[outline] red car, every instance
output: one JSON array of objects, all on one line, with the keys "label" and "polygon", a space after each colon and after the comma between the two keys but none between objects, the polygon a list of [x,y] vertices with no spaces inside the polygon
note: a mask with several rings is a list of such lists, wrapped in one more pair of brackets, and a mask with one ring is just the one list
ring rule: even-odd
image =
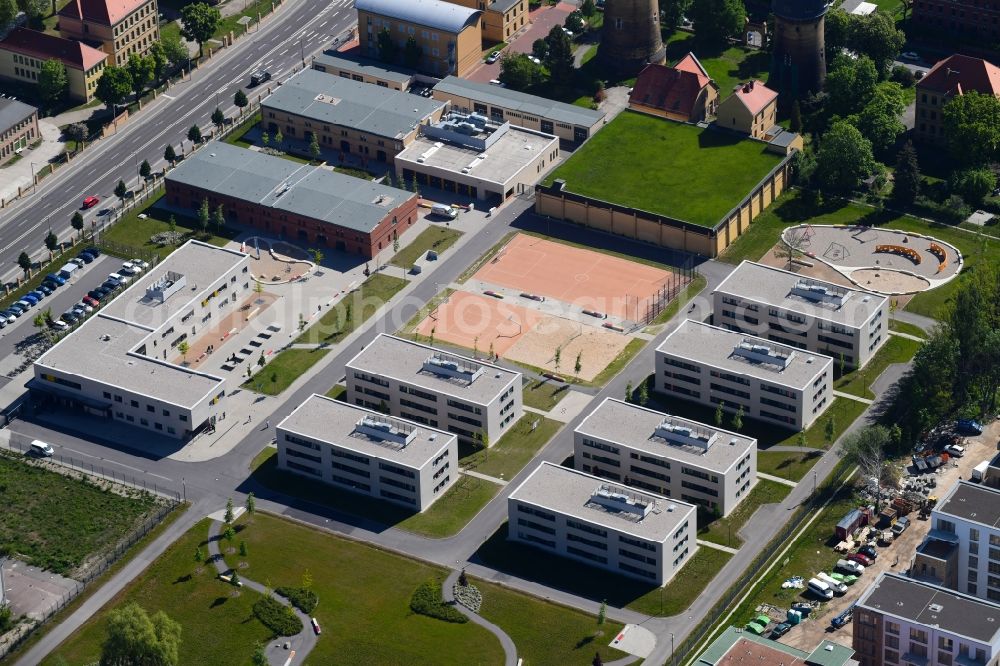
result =
[{"label": "red car", "polygon": [[870,566],[874,564],[874,560],[866,555],[859,553],[853,553],[846,558],[847,560],[855,562],[864,566]]},{"label": "red car", "polygon": [[88,295],[82,296],[82,301],[95,308],[100,307],[100,302],[96,299]]},{"label": "red car", "polygon": [[311,622],[315,635],[321,635],[321,630],[320,625],[315,617],[311,618]]},{"label": "red car", "polygon": [[89,196],[84,199],[82,205],[82,209],[88,209],[93,207],[97,205],[100,201],[99,197],[93,196]]}]

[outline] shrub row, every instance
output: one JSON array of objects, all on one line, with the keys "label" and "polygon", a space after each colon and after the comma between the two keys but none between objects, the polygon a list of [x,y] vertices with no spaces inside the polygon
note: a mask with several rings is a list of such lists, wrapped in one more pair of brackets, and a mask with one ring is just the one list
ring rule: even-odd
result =
[{"label": "shrub row", "polygon": [[288,608],[272,597],[266,596],[257,601],[253,607],[254,614],[266,627],[279,636],[293,636],[301,632],[303,628],[301,620]]},{"label": "shrub row", "polygon": [[440,582],[433,580],[421,584],[411,596],[410,607],[413,612],[452,623],[466,623],[469,619],[455,608],[443,601]]},{"label": "shrub row", "polygon": [[311,615],[318,603],[318,596],[310,589],[298,587],[279,587],[274,589],[276,593],[288,599],[293,605],[304,613]]}]

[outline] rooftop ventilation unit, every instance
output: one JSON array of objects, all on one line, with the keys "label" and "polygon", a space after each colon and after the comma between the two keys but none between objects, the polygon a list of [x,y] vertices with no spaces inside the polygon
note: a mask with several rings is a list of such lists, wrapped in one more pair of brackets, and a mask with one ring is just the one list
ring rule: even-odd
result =
[{"label": "rooftop ventilation unit", "polygon": [[795,356],[795,351],[784,351],[772,346],[756,343],[745,339],[734,348],[734,354],[754,363],[768,364],[776,366],[784,370]]},{"label": "rooftop ventilation unit", "polygon": [[934,613],[939,613],[943,610],[943,606],[937,603],[933,603],[928,605],[928,610]]},{"label": "rooftop ventilation unit", "polygon": [[186,279],[184,275],[171,271],[167,271],[164,275],[157,279],[154,283],[147,287],[145,295],[145,299],[158,301],[162,304],[168,298],[182,289],[186,286]]},{"label": "rooftop ventilation unit", "polygon": [[673,444],[694,446],[705,451],[713,444],[718,437],[717,433],[683,424],[676,423],[672,417],[667,417],[655,428],[654,437],[659,437]]},{"label": "rooftop ventilation unit", "polygon": [[653,509],[653,500],[607,485],[600,485],[591,496],[591,502],[608,511],[618,513],[636,520],[643,518]]},{"label": "rooftop ventilation unit", "polygon": [[410,443],[415,436],[415,431],[414,427],[396,419],[382,416],[365,416],[356,423],[355,431],[377,440],[388,442],[404,447]]},{"label": "rooftop ventilation unit", "polygon": [[437,353],[425,360],[423,370],[444,378],[459,380],[470,384],[478,378],[485,370],[482,365],[457,357]]},{"label": "rooftop ventilation unit", "polygon": [[849,296],[849,290],[832,285],[827,285],[804,279],[800,279],[792,286],[791,293],[813,302],[820,302],[833,304],[838,307],[842,306]]}]

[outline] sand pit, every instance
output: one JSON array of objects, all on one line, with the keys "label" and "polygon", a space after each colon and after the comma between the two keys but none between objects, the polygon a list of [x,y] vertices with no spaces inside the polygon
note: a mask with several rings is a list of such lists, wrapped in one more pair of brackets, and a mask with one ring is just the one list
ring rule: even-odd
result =
[{"label": "sand pit", "polygon": [[[546,316],[537,326],[525,334],[510,347],[504,355],[508,359],[549,370],[565,377],[574,376],[586,381],[592,380],[618,356],[632,339],[628,336],[565,319]],[[555,365],[554,352],[561,346],[559,368]],[[581,369],[578,375],[574,369],[578,353],[580,357]]]},{"label": "sand pit", "polygon": [[254,278],[266,283],[277,284],[291,281],[309,273],[314,267],[313,263],[307,259],[307,253],[299,247],[280,241],[274,241],[257,237],[253,237],[245,240],[240,249],[250,255],[250,270]]},{"label": "sand pit", "polygon": [[858,269],[851,272],[851,279],[862,288],[882,293],[910,293],[926,290],[930,286],[928,280],[922,277],[888,269]]}]

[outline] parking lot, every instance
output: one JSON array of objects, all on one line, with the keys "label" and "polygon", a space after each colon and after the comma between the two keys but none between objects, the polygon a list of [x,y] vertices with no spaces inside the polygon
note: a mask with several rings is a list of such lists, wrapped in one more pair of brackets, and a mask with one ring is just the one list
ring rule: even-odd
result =
[{"label": "parking lot", "polygon": [[[564,1],[556,5],[544,5],[530,13],[528,26],[504,48],[503,53],[532,53],[532,47],[535,40],[545,37],[554,25],[564,25],[567,16],[577,7]],[[498,60],[491,64],[482,63],[479,68],[471,71],[465,78],[480,82],[486,82],[498,78],[500,71],[500,61]]]}]

